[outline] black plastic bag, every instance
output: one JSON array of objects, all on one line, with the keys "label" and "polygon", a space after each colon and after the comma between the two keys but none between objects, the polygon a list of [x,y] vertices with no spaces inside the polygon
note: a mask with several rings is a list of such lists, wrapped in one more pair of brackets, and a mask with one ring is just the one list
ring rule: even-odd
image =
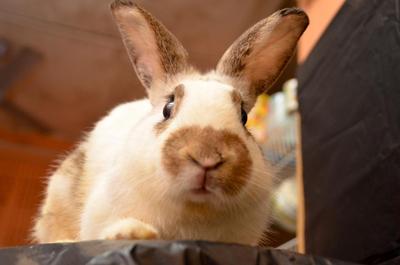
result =
[{"label": "black plastic bag", "polygon": [[50,265],[81,265],[85,264],[92,265],[152,265],[156,264],[163,265],[198,265],[202,264],[219,265],[241,264],[252,265],[274,264],[278,265],[282,264],[292,264],[345,265],[351,263],[329,260],[324,258],[300,255],[289,251],[248,246],[233,244],[226,244],[198,241],[89,241],[87,242],[60,244],[46,244],[12,248],[0,250],[0,264],[4,264],[11,265],[16,264],[20,265],[25,264],[29,265],[33,264]]},{"label": "black plastic bag", "polygon": [[377,264],[394,259],[393,264],[400,264],[400,14],[400,0],[347,0],[298,72],[299,88],[299,103],[302,121],[303,170],[306,218],[305,223],[306,253],[371,264]]}]

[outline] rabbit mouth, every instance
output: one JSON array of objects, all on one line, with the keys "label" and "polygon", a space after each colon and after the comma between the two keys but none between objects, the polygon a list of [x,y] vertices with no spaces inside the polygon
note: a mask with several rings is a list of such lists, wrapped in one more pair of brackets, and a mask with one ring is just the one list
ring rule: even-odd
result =
[{"label": "rabbit mouth", "polygon": [[188,163],[187,168],[187,174],[183,178],[186,185],[186,193],[188,193],[190,198],[194,198],[196,199],[202,197],[207,197],[212,196],[214,192],[213,177],[207,170],[202,168],[197,165],[193,165],[192,163]]},{"label": "rabbit mouth", "polygon": [[209,202],[210,200],[212,201],[215,195],[213,191],[205,186],[204,187],[196,188],[189,189],[187,193],[187,199],[192,202],[203,203]]},{"label": "rabbit mouth", "polygon": [[211,193],[211,191],[206,187],[202,187],[200,188],[195,188],[190,190],[190,192],[196,195],[207,195]]}]

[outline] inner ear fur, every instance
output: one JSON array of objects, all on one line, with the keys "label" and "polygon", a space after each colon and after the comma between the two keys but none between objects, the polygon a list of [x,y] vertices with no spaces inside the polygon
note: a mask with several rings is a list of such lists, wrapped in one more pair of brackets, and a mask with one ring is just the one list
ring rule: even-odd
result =
[{"label": "inner ear fur", "polygon": [[217,72],[232,78],[236,84],[245,102],[245,110],[250,111],[258,95],[262,93],[272,86],[284,69],[290,59],[294,53],[298,40],[307,27],[309,22],[307,16],[301,9],[295,8],[288,8],[276,12],[269,17],[260,21],[245,32],[229,47],[220,60],[217,66]]},{"label": "inner ear fur", "polygon": [[129,58],[136,72],[139,79],[147,91],[151,101],[153,102],[165,95],[165,91],[160,91],[169,80],[173,80],[177,75],[184,72],[188,67],[188,54],[181,44],[172,33],[169,32],[163,24],[156,19],[148,12],[136,4],[129,1],[117,0],[111,4],[112,14],[117,25],[128,53]]}]

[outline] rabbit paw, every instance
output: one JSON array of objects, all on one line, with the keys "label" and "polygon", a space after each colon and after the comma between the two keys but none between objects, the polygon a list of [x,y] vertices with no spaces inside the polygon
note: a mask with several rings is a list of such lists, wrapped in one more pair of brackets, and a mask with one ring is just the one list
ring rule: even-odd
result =
[{"label": "rabbit paw", "polygon": [[112,240],[136,240],[151,239],[155,239],[159,238],[158,231],[152,226],[132,218],[123,219],[116,222],[107,227],[101,234],[101,239]]}]

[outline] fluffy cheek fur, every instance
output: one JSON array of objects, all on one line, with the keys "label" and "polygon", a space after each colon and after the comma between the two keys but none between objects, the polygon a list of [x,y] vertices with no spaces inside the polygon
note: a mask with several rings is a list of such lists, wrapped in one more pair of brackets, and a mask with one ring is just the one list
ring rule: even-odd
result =
[{"label": "fluffy cheek fur", "polygon": [[[162,120],[162,108],[154,108],[148,113],[148,117],[142,120],[127,133],[129,139],[121,145],[123,146],[119,156],[114,158],[116,164],[121,166],[120,172],[122,177],[118,177],[118,179],[122,178],[121,183],[122,189],[126,190],[128,186],[133,198],[146,198],[157,203],[164,200],[167,192],[168,194],[169,181],[165,178],[161,168],[161,156],[159,151],[162,146],[162,139],[154,131],[155,124]],[[142,133],[144,132],[151,132],[149,133]]]},{"label": "fluffy cheek fur", "polygon": [[255,141],[248,142],[248,147],[250,152],[253,163],[253,167],[251,181],[249,182],[248,191],[256,198],[260,199],[260,197],[266,197],[270,196],[274,180],[273,178],[274,174],[271,167],[265,159],[259,146]]}]

